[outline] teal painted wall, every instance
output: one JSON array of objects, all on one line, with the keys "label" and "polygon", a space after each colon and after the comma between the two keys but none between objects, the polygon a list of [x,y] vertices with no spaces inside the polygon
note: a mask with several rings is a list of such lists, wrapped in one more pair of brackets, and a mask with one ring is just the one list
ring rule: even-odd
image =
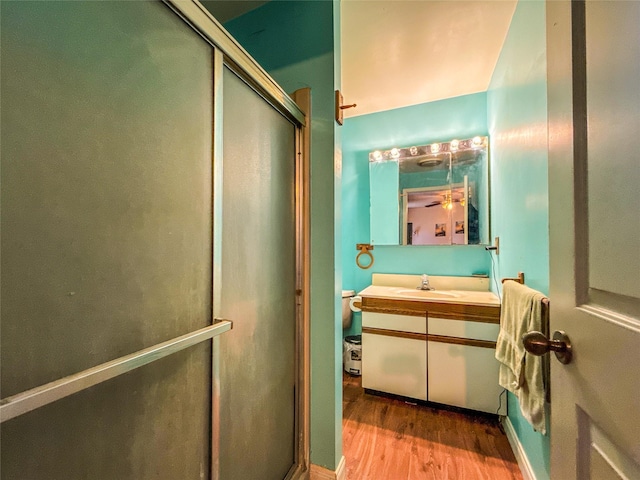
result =
[{"label": "teal painted wall", "polygon": [[[466,138],[476,135],[486,135],[488,131],[485,92],[345,119],[343,128],[342,183],[342,288],[359,291],[370,284],[372,273],[392,273],[446,275],[461,276],[479,272],[490,273],[490,255],[480,246],[388,246],[376,245],[373,251],[375,262],[371,269],[363,270],[355,265],[356,243],[370,243],[369,198],[369,178],[368,155],[372,150],[419,145],[456,138]],[[344,335],[361,334],[361,314],[354,314],[352,326]]]},{"label": "teal painted wall", "polygon": [[302,0],[272,0],[263,6],[225,23],[224,26],[261,66],[269,73],[278,69],[305,62],[328,53],[334,55],[333,16],[332,1],[324,0],[310,2]]},{"label": "teal painted wall", "polygon": [[274,79],[288,92],[310,86],[312,93],[311,148],[311,444],[311,462],[334,471],[342,455],[342,385],[341,368],[342,362],[340,296],[341,275],[340,254],[340,166],[339,137],[333,117],[334,83],[339,76],[336,66],[335,44],[339,34],[339,2],[325,1],[271,1],[263,6],[226,23],[225,27]]},{"label": "teal painted wall", "polygon": [[[342,131],[336,130],[332,119],[333,87],[339,82],[338,61],[334,52],[339,36],[339,8],[329,13],[330,2],[280,2],[276,1],[224,25],[287,91],[311,85],[313,91],[312,152],[312,296],[312,462],[334,470],[341,456],[341,400],[339,306],[339,287],[359,290],[369,285],[373,272],[463,275],[491,270],[490,258],[482,247],[413,247],[379,246],[374,250],[375,264],[371,270],[359,270],[355,264],[355,244],[369,242],[369,188],[368,155],[370,150],[427,143],[480,134],[491,135],[492,175],[492,237],[501,237],[501,255],[496,258],[497,278],[525,271],[528,285],[548,293],[548,205],[547,192],[545,46],[544,3],[537,1],[519,3],[488,92],[346,119]],[[519,413],[517,402],[511,395],[509,401],[510,419],[539,480],[549,478],[549,439],[534,432]],[[310,40],[291,44],[280,32],[282,25],[295,21],[305,26],[297,33]],[[360,319],[356,314],[353,327],[345,334],[361,333]],[[297,47],[314,44],[301,54]],[[342,153],[339,148],[342,134]]]},{"label": "teal painted wall", "polygon": [[[500,255],[496,257],[496,276],[501,277],[512,277],[522,270],[525,274],[527,285],[548,295],[549,276],[547,116],[545,4],[541,1],[519,1],[487,94],[492,176],[492,235],[500,237]],[[509,417],[538,480],[549,479],[549,437],[537,434],[521,415],[517,399],[509,393],[508,401]]]}]

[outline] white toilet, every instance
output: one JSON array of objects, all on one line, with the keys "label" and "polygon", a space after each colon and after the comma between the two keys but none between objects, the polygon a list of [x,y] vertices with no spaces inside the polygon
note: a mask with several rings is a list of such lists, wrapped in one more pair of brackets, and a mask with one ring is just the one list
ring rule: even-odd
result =
[{"label": "white toilet", "polygon": [[342,290],[342,322],[343,330],[350,328],[351,324],[352,316],[352,312],[349,305],[351,297],[355,296],[355,290]]}]

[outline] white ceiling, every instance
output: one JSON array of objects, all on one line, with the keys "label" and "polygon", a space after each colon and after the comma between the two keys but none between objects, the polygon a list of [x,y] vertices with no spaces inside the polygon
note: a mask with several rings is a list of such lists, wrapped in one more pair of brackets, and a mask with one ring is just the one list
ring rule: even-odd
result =
[{"label": "white ceiling", "polygon": [[357,108],[344,110],[345,117],[360,115],[464,95],[487,90],[516,5],[517,0],[472,0],[468,1],[450,0],[341,0],[342,91],[345,104],[357,103]]},{"label": "white ceiling", "polygon": [[[358,107],[344,110],[344,117],[361,115],[479,92],[487,90],[518,0],[341,0],[341,33],[342,91],[345,104],[356,103]],[[265,4],[269,0],[200,0],[222,23]]]}]

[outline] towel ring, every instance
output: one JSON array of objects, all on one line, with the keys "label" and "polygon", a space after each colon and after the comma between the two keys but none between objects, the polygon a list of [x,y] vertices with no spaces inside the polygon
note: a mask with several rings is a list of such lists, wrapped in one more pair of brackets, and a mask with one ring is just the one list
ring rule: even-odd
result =
[{"label": "towel ring", "polygon": [[[359,268],[363,269],[367,269],[371,268],[374,263],[374,258],[370,251],[375,247],[369,244],[357,244],[356,247],[360,251],[356,257],[356,263]],[[364,266],[361,262],[361,258],[364,255],[369,256],[370,262]]]}]

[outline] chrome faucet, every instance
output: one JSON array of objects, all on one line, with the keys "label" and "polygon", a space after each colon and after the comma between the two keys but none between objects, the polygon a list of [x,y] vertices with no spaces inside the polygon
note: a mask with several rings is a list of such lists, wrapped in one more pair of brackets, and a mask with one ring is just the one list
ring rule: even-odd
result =
[{"label": "chrome faucet", "polygon": [[429,281],[429,278],[427,274],[423,274],[421,278],[421,285],[417,288],[421,290],[436,290],[430,285]]}]

